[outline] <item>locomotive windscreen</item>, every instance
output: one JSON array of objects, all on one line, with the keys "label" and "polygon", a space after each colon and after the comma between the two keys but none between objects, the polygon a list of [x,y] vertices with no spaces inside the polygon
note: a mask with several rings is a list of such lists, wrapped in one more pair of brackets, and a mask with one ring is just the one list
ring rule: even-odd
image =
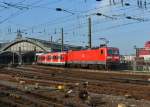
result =
[{"label": "locomotive windscreen", "polygon": [[119,50],[115,49],[108,49],[108,54],[111,55],[119,55]]}]

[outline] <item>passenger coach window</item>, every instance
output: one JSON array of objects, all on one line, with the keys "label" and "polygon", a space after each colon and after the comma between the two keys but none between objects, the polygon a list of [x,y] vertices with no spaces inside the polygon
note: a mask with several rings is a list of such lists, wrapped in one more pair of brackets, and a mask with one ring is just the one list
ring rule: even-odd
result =
[{"label": "passenger coach window", "polygon": [[53,56],[53,59],[56,59],[56,56]]},{"label": "passenger coach window", "polygon": [[59,57],[61,58],[59,59],[64,60],[64,57],[62,56]]},{"label": "passenger coach window", "polygon": [[58,59],[58,56],[53,56],[53,59],[56,59],[54,60]]},{"label": "passenger coach window", "polygon": [[41,56],[41,60],[45,60],[45,59],[44,55],[42,58]]},{"label": "passenger coach window", "polygon": [[48,56],[48,60],[51,60],[51,56]]},{"label": "passenger coach window", "polygon": [[41,60],[41,57],[38,57],[37,60]]}]

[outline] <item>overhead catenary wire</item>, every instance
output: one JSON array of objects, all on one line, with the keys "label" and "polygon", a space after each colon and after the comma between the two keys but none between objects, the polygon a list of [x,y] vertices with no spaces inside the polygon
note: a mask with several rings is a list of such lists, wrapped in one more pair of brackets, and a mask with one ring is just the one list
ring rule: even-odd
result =
[{"label": "overhead catenary wire", "polygon": [[[41,27],[41,28],[47,27],[48,25],[49,24],[50,27],[51,27],[51,24],[56,24],[59,23],[60,21],[56,20],[56,21],[51,20],[51,22],[47,24],[46,22],[45,25],[44,24],[43,25],[38,25],[35,27],[33,26],[33,27],[30,27],[25,31],[28,32],[29,30],[32,30],[30,28],[35,29]],[[67,22],[67,18],[66,18],[68,16],[64,17],[64,19],[62,19],[60,18],[61,20],[64,20],[64,23]],[[73,30],[70,30],[71,33],[73,31],[75,32],[75,30],[77,30],[76,28],[72,28]],[[85,26],[86,27],[86,18],[83,24],[83,26]],[[70,25],[68,25],[68,27],[65,28],[67,32],[67,29],[72,29],[69,27]],[[86,14],[86,12],[84,13],[82,10],[80,14]],[[32,8],[35,8],[36,6],[33,6]],[[72,17],[70,17],[70,21],[72,19]],[[115,6],[117,6],[117,4]],[[131,8],[133,8],[132,6]],[[89,12],[89,11],[87,13]],[[51,22],[53,22],[51,23]],[[80,27],[81,28],[81,26]],[[96,9],[95,9],[96,10]],[[92,10],[91,10],[92,11]],[[83,13],[82,12],[83,12]],[[14,16],[15,17],[15,16]],[[13,18],[13,17],[12,18]],[[69,20],[68,20],[69,21]],[[62,22],[63,22],[63,21]],[[107,21],[106,21],[107,22]],[[73,22],[72,22],[73,23]],[[61,23],[60,24],[61,24]],[[82,24],[82,23],[81,23]],[[94,23],[95,24],[95,23]],[[69,30],[68,31],[69,31]]]},{"label": "overhead catenary wire", "polygon": [[[81,11],[80,13],[84,14],[83,13],[86,13],[93,10],[98,9],[98,8],[91,9],[86,11]],[[103,8],[110,5],[105,5],[99,8]],[[35,6],[35,7],[40,7],[40,6]],[[53,8],[48,8],[48,9],[53,9]],[[49,22],[45,22],[45,23],[49,23]],[[44,8],[44,7],[41,7],[41,8]],[[62,19],[61,17],[60,19]],[[54,21],[52,21],[53,23]],[[66,17],[63,17],[66,18]],[[47,8],[45,7],[45,8]],[[32,28],[34,28],[32,27]],[[38,26],[38,25],[37,25]]]},{"label": "overhead catenary wire", "polygon": [[[0,25],[1,24],[8,20],[18,16],[19,15],[25,12],[26,11],[28,10],[23,10],[25,11],[21,10],[23,11],[18,11],[12,14],[6,18],[0,21]],[[38,0],[35,2],[31,3],[31,5],[34,5],[40,2],[42,0]]]},{"label": "overhead catenary wire", "polygon": [[[47,26],[49,24],[50,26],[51,23],[50,22],[46,22],[49,23],[45,25]],[[55,21],[51,21],[52,23],[53,25],[54,22]],[[99,9],[98,7],[97,9]],[[107,6],[108,6],[108,5],[107,4]],[[100,6],[100,8],[101,8],[101,7]],[[91,10],[90,9],[90,11],[91,11]],[[117,11],[117,10],[116,9],[116,11]],[[80,16],[80,18],[81,18],[81,17]],[[61,19],[62,19],[62,18],[61,17]],[[57,23],[57,22],[56,21],[56,23]],[[43,23],[43,25],[44,25],[44,24]],[[38,25],[37,24],[37,26],[38,26]],[[32,26],[32,28],[33,28],[33,27]]]}]

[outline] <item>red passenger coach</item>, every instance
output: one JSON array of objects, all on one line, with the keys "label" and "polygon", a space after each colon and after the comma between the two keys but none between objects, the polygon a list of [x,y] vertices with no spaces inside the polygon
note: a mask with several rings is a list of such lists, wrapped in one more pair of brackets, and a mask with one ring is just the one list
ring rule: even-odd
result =
[{"label": "red passenger coach", "polygon": [[36,61],[40,64],[56,65],[65,65],[66,63],[67,57],[67,53],[65,52],[50,52],[52,53],[48,53],[41,55],[38,56],[38,61]]},{"label": "red passenger coach", "polygon": [[40,54],[38,55],[37,56],[37,63],[40,64],[46,64],[46,58],[45,54]]}]

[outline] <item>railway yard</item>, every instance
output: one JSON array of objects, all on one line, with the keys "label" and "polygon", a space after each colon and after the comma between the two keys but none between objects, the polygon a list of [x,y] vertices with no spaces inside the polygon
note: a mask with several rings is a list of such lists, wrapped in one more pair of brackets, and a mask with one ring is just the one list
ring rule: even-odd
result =
[{"label": "railway yard", "polygon": [[150,29],[150,0],[1,0],[0,3],[0,51],[0,107],[150,107]]},{"label": "railway yard", "polygon": [[149,107],[150,105],[150,76],[149,74],[130,72],[101,71],[95,70],[81,69],[67,68],[33,65],[23,65],[25,66],[11,67],[5,67],[0,69],[0,106],[3,107]]}]

